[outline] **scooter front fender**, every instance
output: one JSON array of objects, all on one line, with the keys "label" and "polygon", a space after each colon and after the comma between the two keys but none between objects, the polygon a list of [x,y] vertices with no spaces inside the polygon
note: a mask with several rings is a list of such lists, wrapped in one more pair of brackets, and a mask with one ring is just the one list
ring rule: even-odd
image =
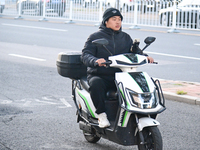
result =
[{"label": "scooter front fender", "polygon": [[157,126],[161,124],[156,120],[148,117],[144,117],[139,119],[138,128],[140,132],[141,130],[142,132],[143,128],[151,126]]}]

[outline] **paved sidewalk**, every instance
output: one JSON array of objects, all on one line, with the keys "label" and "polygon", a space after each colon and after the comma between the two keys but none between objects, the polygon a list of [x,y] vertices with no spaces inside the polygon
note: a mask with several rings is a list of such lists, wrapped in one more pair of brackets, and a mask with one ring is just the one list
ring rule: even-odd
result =
[{"label": "paved sidewalk", "polygon": [[165,99],[167,99],[182,102],[196,105],[200,105],[200,83],[191,82],[179,81],[167,80],[159,79],[164,95]]}]

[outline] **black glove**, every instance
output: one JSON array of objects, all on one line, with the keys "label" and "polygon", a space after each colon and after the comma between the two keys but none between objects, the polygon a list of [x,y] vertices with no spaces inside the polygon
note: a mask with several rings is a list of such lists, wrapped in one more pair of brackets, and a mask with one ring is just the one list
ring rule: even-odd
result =
[{"label": "black glove", "polygon": [[131,53],[132,52],[136,54],[140,54],[143,55],[143,51],[139,48],[140,40],[138,39],[134,39],[131,49]]},{"label": "black glove", "polygon": [[145,56],[149,56],[147,54],[143,53],[143,51],[139,48],[140,40],[138,39],[134,39],[133,44],[131,48],[131,52],[132,52],[136,54],[144,55]]}]

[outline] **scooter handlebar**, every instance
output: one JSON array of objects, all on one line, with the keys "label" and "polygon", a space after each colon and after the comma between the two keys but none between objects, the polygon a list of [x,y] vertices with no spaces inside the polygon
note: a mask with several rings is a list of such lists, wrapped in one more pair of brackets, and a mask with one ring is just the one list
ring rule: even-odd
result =
[{"label": "scooter handlebar", "polygon": [[[112,62],[113,61],[108,60],[105,62],[100,64],[104,64],[108,67]],[[95,67],[99,66],[97,62],[95,62],[94,65]]]},{"label": "scooter handlebar", "polygon": [[[158,64],[158,62],[153,62],[153,64]],[[147,62],[150,63],[150,61]]]}]

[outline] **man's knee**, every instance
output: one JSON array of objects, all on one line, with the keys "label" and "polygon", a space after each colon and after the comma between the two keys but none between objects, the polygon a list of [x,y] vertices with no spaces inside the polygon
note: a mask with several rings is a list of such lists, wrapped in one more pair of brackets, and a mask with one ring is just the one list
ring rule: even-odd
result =
[{"label": "man's knee", "polygon": [[90,89],[98,89],[102,87],[103,89],[105,85],[104,84],[104,80],[99,77],[92,77],[89,81]]}]

